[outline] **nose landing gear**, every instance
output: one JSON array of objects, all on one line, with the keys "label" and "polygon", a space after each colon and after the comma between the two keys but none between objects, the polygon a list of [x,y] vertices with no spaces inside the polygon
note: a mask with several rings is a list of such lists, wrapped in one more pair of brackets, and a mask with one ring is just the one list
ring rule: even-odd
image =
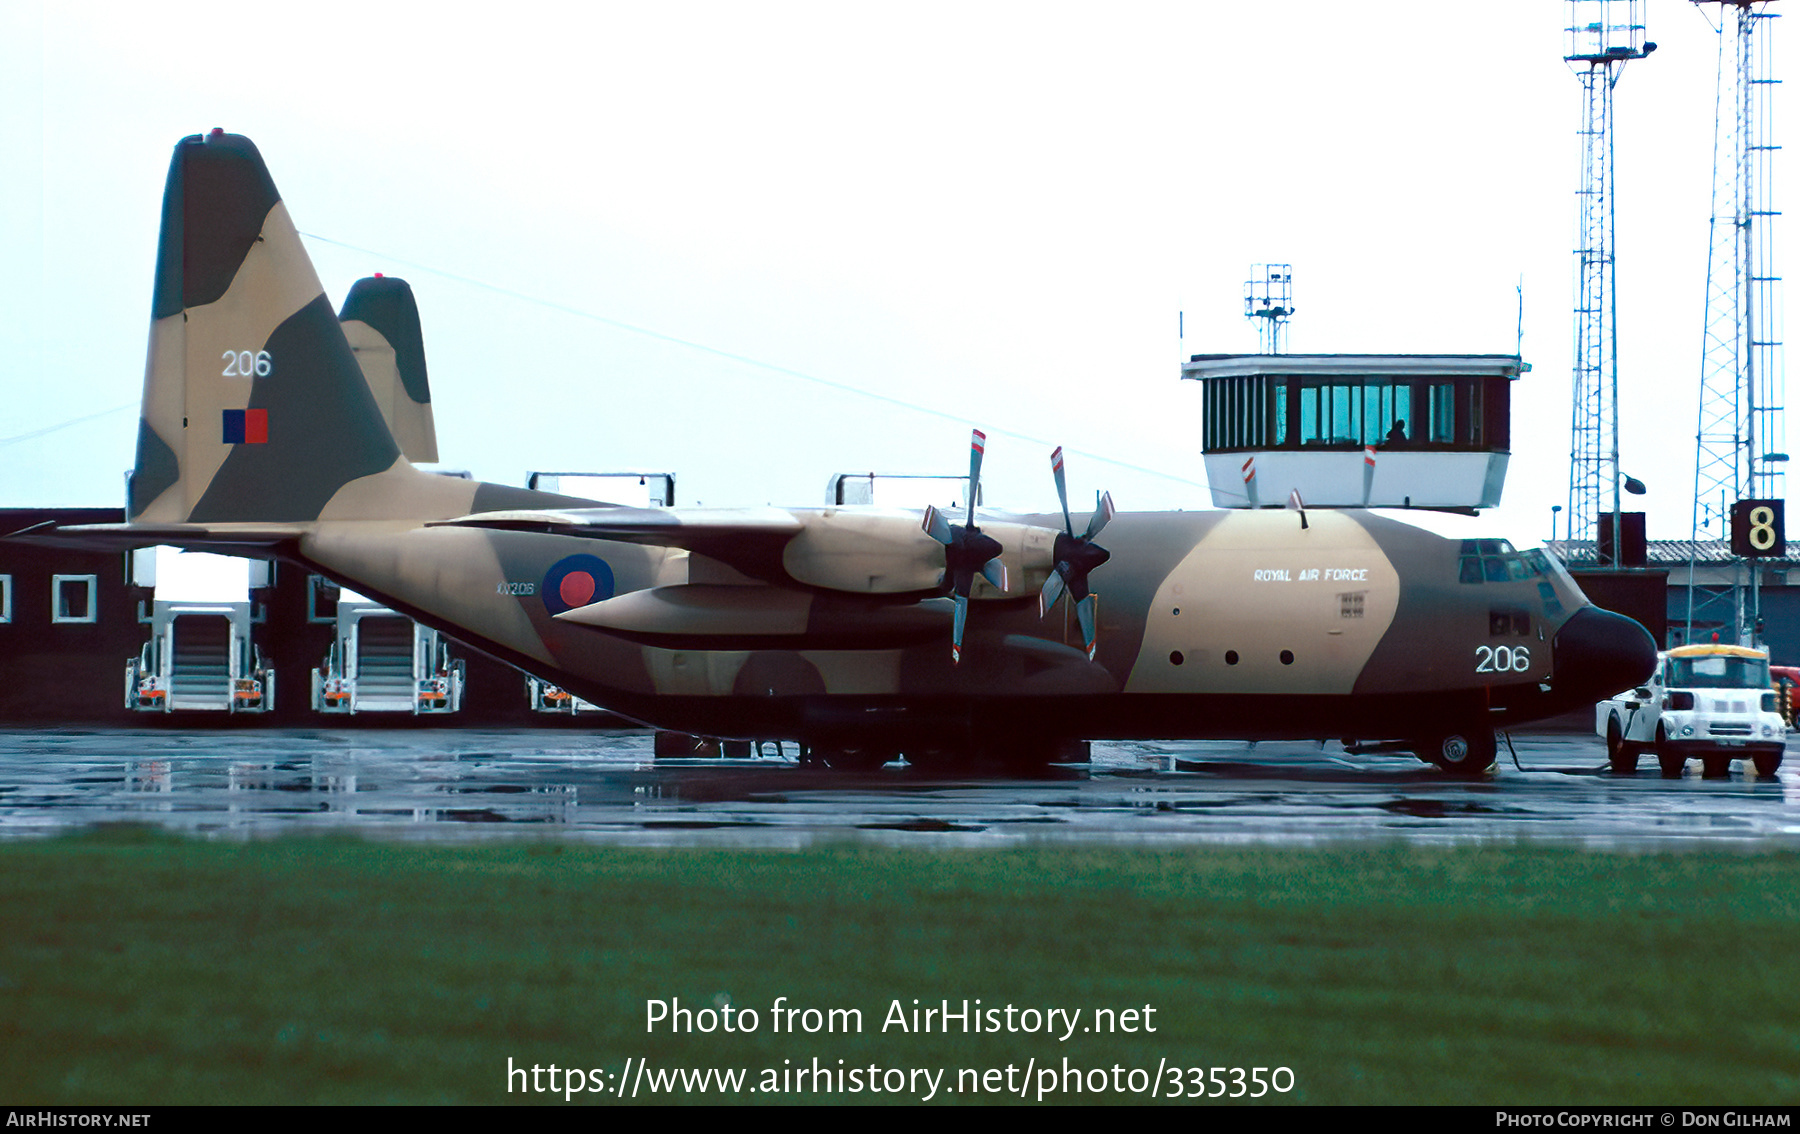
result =
[{"label": "nose landing gear", "polygon": [[1464,731],[1440,733],[1414,742],[1412,750],[1420,759],[1439,767],[1448,773],[1468,776],[1481,775],[1494,763],[1497,750],[1495,735],[1491,728],[1477,728]]}]

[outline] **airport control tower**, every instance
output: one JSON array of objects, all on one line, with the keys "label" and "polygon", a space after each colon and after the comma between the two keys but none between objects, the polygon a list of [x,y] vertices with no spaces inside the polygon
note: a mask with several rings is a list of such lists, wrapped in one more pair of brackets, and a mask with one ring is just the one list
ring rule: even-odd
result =
[{"label": "airport control tower", "polygon": [[1203,393],[1203,454],[1215,507],[1280,507],[1294,491],[1309,505],[1349,507],[1413,507],[1470,511],[1499,504],[1510,454],[1511,383],[1531,368],[1517,357],[1505,355],[1198,354],[1184,364],[1181,377],[1201,382]]}]

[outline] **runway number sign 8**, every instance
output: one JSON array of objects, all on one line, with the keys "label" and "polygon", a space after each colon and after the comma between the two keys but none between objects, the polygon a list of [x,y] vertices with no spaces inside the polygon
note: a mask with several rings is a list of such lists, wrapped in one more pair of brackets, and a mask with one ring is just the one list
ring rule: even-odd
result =
[{"label": "runway number sign 8", "polygon": [[1475,673],[1527,672],[1530,668],[1531,659],[1528,647],[1495,646],[1477,645]]},{"label": "runway number sign 8", "polygon": [[1750,528],[1747,536],[1753,550],[1767,551],[1774,546],[1776,537],[1773,522],[1773,509],[1767,506],[1760,506],[1752,509],[1749,515]]},{"label": "runway number sign 8", "polygon": [[1777,499],[1751,499],[1735,502],[1730,511],[1731,550],[1734,555],[1747,558],[1785,558],[1784,501]]}]

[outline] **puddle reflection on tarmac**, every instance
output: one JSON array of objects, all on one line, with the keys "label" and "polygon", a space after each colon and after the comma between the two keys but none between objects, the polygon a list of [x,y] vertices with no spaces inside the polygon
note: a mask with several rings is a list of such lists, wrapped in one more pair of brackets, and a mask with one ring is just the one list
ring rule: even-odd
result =
[{"label": "puddle reflection on tarmac", "polygon": [[1637,850],[1800,848],[1800,772],[1793,754],[1776,777],[1757,777],[1744,762],[1726,779],[1702,780],[1697,762],[1681,780],[1662,780],[1651,761],[1633,778],[1608,774],[1598,738],[1576,734],[1514,735],[1518,767],[1502,743],[1499,770],[1479,780],[1455,780],[1404,755],[1346,756],[1337,744],[1213,742],[1095,743],[1091,765],[1062,767],[1035,778],[946,778],[896,763],[867,774],[801,768],[784,759],[655,761],[646,731],[419,730],[45,730],[0,730],[0,837],[44,835],[102,823],[136,822],[207,836],[265,837],[291,831],[354,832],[379,837],[471,840],[499,835],[568,837],[624,845],[797,847],[824,840],[927,846],[988,847],[1062,841],[1147,846],[1201,843],[1303,845],[1363,840],[1439,843],[1524,839]]}]

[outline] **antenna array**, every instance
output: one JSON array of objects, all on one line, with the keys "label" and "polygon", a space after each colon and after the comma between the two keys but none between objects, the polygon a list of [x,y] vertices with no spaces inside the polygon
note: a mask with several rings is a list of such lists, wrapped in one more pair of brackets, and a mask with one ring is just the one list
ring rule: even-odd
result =
[{"label": "antenna array", "polygon": [[1774,15],[1758,0],[1696,0],[1704,10],[1717,3],[1719,46],[1711,231],[1698,426],[1686,641],[1717,630],[1722,640],[1749,644],[1755,639],[1760,595],[1754,577],[1746,588],[1744,562],[1727,556],[1726,579],[1703,585],[1696,581],[1704,551],[1725,541],[1730,504],[1743,499],[1781,499],[1785,496],[1784,375],[1781,347],[1779,279],[1774,270],[1770,223],[1778,213],[1772,206],[1771,165],[1776,146],[1772,143],[1769,27]]},{"label": "antenna array", "polygon": [[1620,480],[1617,409],[1617,342],[1614,234],[1613,91],[1626,62],[1648,56],[1656,45],[1645,41],[1639,0],[1569,0],[1565,59],[1582,83],[1584,101],[1581,131],[1581,175],[1576,260],[1568,539],[1598,547],[1598,517],[1608,501],[1618,530]]}]

